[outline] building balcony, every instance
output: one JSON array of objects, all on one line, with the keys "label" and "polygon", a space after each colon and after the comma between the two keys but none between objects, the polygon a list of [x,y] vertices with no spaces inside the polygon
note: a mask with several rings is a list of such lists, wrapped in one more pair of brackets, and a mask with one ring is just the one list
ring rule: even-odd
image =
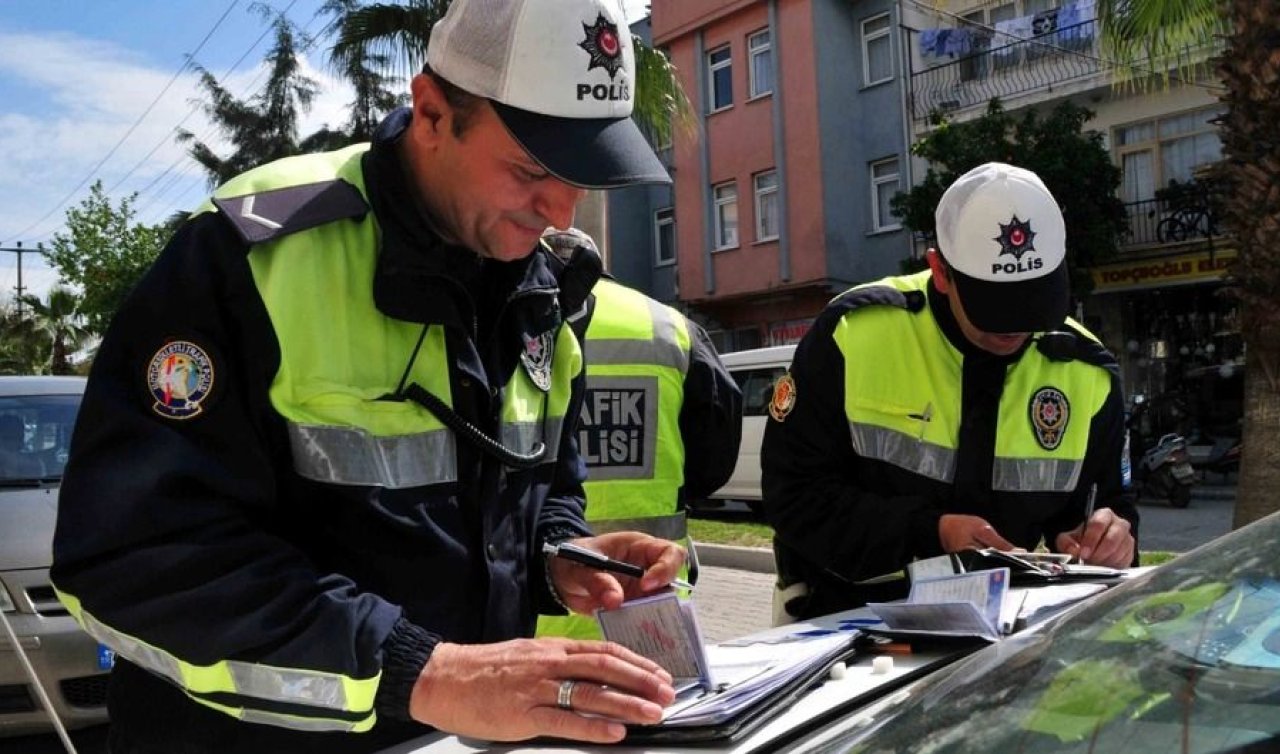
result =
[{"label": "building balcony", "polygon": [[[978,30],[965,29],[968,52],[947,63],[911,72],[911,106],[913,119],[924,120],[934,111],[949,112],[985,104],[993,98],[1009,99],[1018,95],[1046,89],[1068,82],[1084,80],[1099,75],[1103,67],[1099,60],[1096,21],[1091,19],[1027,39],[1001,44],[1006,38],[982,34]],[[920,43],[921,33],[913,30],[910,35],[912,67],[926,59]]]},{"label": "building balcony", "polygon": [[1122,252],[1201,242],[1213,242],[1224,235],[1218,223],[1212,201],[1206,197],[1203,201],[1152,199],[1125,204],[1128,215],[1128,231],[1119,244]]}]

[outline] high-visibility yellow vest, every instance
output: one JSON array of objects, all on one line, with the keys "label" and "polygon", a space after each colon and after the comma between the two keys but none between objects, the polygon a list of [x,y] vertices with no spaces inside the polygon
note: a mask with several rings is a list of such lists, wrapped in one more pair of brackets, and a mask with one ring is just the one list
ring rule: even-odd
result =
[{"label": "high-visibility yellow vest", "polygon": [[[835,328],[834,339],[845,358],[844,407],[856,453],[947,484],[954,480],[961,416],[962,356],[938,327],[928,306],[909,316],[897,307],[868,306],[847,313]],[[999,406],[992,485],[995,491],[1022,492],[1071,492],[1077,487],[1088,445],[1090,422],[1112,390],[1109,372],[1078,361],[1054,361],[1033,347],[1009,367]],[[927,290],[929,271],[870,284],[889,285],[903,292]],[[888,347],[894,350],[894,359],[876,358]]]},{"label": "high-visibility yellow vest", "polygon": [[[686,538],[685,514],[678,506],[677,494],[683,484],[684,448],[679,426],[684,378],[689,366],[690,334],[684,316],[638,292],[604,278],[592,289],[597,302],[584,339],[587,384],[578,429],[579,450],[588,468],[586,517],[595,534],[633,529],[676,541]],[[597,638],[601,637],[596,621],[585,616],[541,616],[537,634]]]}]

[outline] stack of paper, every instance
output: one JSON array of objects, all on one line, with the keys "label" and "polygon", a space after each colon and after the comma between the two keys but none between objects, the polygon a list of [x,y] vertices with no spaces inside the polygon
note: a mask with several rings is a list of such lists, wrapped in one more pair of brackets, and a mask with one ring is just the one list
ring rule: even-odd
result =
[{"label": "stack of paper", "polygon": [[824,671],[829,665],[849,653],[860,633],[856,630],[827,630],[801,631],[778,638],[736,642],[707,646],[703,643],[693,604],[668,593],[630,601],[612,611],[599,611],[596,615],[605,638],[620,644],[658,663],[672,674],[678,693],[676,701],[665,710],[662,727],[690,727],[715,725],[751,713],[778,700],[790,689]]},{"label": "stack of paper", "polygon": [[818,636],[784,644],[767,642],[734,646],[713,645],[706,648],[714,686],[708,691],[690,693],[681,697],[665,711],[663,724],[673,726],[692,726],[713,724],[730,719],[764,700],[780,693],[797,678],[807,678],[823,672],[833,662],[849,651],[857,637],[857,631]]}]

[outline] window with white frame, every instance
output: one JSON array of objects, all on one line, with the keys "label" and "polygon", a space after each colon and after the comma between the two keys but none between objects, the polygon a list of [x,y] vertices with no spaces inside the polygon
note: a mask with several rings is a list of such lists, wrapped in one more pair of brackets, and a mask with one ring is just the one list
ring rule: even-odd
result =
[{"label": "window with white frame", "polygon": [[900,188],[899,160],[895,157],[870,163],[869,169],[871,186],[872,212],[871,226],[873,231],[895,230],[901,227],[899,221],[891,214],[890,201]]},{"label": "window with white frame", "polygon": [[676,260],[675,237],[675,217],[673,208],[667,207],[655,211],[654,216],[655,259],[656,265],[663,266],[674,264]]},{"label": "window with white frame", "polygon": [[738,246],[738,214],[736,185],[733,181],[713,187],[714,217],[715,246],[717,250],[732,248]]},{"label": "window with white frame", "polygon": [[733,101],[732,86],[731,53],[730,47],[726,45],[707,53],[708,77],[708,90],[710,94],[710,107],[713,112],[731,106]]},{"label": "window with white frame", "polygon": [[893,66],[890,30],[890,18],[888,13],[862,20],[862,46],[864,85],[869,86],[891,80],[893,76]]},{"label": "window with white frame", "polygon": [[747,40],[749,60],[749,97],[756,97],[771,93],[773,89],[772,71],[771,37],[769,29],[765,29],[749,36]]},{"label": "window with white frame", "polygon": [[756,174],[753,179],[754,184],[756,241],[765,241],[777,239],[779,235],[779,205],[777,172],[772,170],[767,172]]},{"label": "window with white frame", "polygon": [[1170,115],[1119,127],[1114,129],[1113,150],[1123,172],[1122,197],[1127,203],[1153,199],[1157,190],[1168,186],[1171,181],[1184,183],[1192,180],[1198,168],[1221,159],[1222,147],[1217,127],[1210,122],[1224,112],[1220,106]]}]

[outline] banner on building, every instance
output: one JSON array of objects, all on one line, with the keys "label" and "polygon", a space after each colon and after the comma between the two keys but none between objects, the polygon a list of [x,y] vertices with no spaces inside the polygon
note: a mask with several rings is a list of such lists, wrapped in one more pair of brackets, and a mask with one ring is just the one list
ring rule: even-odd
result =
[{"label": "banner on building", "polygon": [[1237,250],[1232,248],[1217,250],[1212,254],[1208,251],[1102,265],[1093,268],[1094,293],[1107,293],[1200,283],[1216,282],[1222,279],[1226,269],[1237,259]]}]

